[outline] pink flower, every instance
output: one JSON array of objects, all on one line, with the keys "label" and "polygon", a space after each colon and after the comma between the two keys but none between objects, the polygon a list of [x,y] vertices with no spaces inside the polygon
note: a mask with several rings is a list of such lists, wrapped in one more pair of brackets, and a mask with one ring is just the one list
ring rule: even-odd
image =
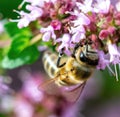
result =
[{"label": "pink flower", "polygon": [[101,40],[106,39],[108,38],[109,34],[108,30],[101,30],[99,34],[99,37]]},{"label": "pink flower", "polygon": [[110,4],[110,0],[95,0],[97,1],[97,5],[96,3],[94,7],[94,12],[99,13],[105,13],[105,14],[109,12]]},{"label": "pink flower", "polygon": [[102,70],[106,68],[106,66],[108,66],[110,62],[108,61],[110,60],[106,59],[106,56],[104,52],[102,51],[100,51],[98,52],[99,56],[99,62],[97,66],[97,69],[102,69]]},{"label": "pink flower", "polygon": [[23,12],[25,11],[19,11],[21,12],[14,10],[14,12],[18,13],[20,15],[20,19],[12,20],[9,21],[14,22],[18,22],[18,27],[21,28],[28,26],[29,24],[32,20],[32,18],[30,14],[28,13]]},{"label": "pink flower", "polygon": [[55,36],[54,30],[52,26],[48,26],[47,28],[42,28],[41,27],[40,32],[44,34],[43,35],[42,40],[45,41],[49,41],[50,39],[51,38],[55,40],[56,38],[56,34]]},{"label": "pink flower", "polygon": [[52,26],[54,30],[60,30],[61,28],[61,22],[58,20],[53,20],[50,25]]},{"label": "pink flower", "polygon": [[71,53],[69,49],[70,47],[74,47],[73,46],[71,43],[71,39],[70,34],[66,34],[68,33],[64,34],[62,38],[59,38],[55,41],[57,42],[61,42],[61,44],[58,48],[59,53],[64,47],[64,52],[68,55],[72,54]]},{"label": "pink flower", "polygon": [[71,39],[72,42],[77,43],[82,39],[86,38],[85,37],[85,30],[83,26],[79,26],[75,28],[71,28],[71,30],[73,34],[72,38]]},{"label": "pink flower", "polygon": [[116,28],[112,26],[109,26],[108,29],[109,34],[111,35],[115,34]]},{"label": "pink flower", "polygon": [[44,11],[40,8],[35,6],[27,5],[26,8],[27,9],[30,11],[31,11],[30,14],[32,17],[31,16],[31,21],[33,21],[42,16],[43,12]]},{"label": "pink flower", "polygon": [[116,45],[117,44],[108,44],[108,49],[110,56],[110,62],[114,64],[119,64],[120,62],[120,54]]},{"label": "pink flower", "polygon": [[92,2],[94,0],[86,0],[82,3],[78,2],[76,2],[76,4],[81,11],[85,13],[93,11]]},{"label": "pink flower", "polygon": [[25,81],[24,82],[22,93],[23,91],[24,95],[30,99],[32,100],[30,101],[40,102],[43,98],[43,94],[38,88],[38,87],[40,83],[40,79],[32,78],[28,77],[30,78]]},{"label": "pink flower", "polygon": [[82,13],[77,13],[79,14],[75,14],[77,15],[77,19],[71,22],[74,23],[74,26],[85,25],[89,25],[90,24],[90,20],[86,15]]},{"label": "pink flower", "polygon": [[76,20],[72,21],[72,22],[74,26],[71,27],[70,33],[74,34],[73,35],[71,41],[75,42],[79,42],[81,39],[85,38],[85,34],[86,32],[84,26],[85,25],[89,25],[90,24],[90,20],[87,16],[82,13],[80,13],[78,14],[75,10],[75,14],[78,15]]},{"label": "pink flower", "polygon": [[27,13],[24,17],[18,20],[18,25],[17,23],[18,27],[19,28],[27,27],[31,21],[31,17],[30,19],[31,16],[28,14]]},{"label": "pink flower", "polygon": [[25,2],[27,2],[31,3],[32,6],[35,6],[44,7],[44,3],[47,2],[53,2],[53,3],[57,0],[23,0],[23,1],[20,5],[19,7],[21,8]]}]

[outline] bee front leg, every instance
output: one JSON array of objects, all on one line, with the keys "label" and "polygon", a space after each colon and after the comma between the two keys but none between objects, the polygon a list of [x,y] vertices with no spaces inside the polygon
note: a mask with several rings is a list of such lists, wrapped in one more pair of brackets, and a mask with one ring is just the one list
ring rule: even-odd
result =
[{"label": "bee front leg", "polygon": [[59,52],[59,56],[57,60],[57,66],[58,68],[62,67],[67,63],[65,62],[62,64],[60,64],[61,58],[63,55],[63,50],[60,54]]}]

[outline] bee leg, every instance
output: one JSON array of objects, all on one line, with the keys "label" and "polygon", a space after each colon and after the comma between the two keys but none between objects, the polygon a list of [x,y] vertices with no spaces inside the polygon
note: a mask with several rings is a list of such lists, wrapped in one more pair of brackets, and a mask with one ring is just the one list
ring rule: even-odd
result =
[{"label": "bee leg", "polygon": [[63,55],[63,50],[60,54],[59,52],[59,56],[57,62],[57,66],[58,68],[63,67],[66,63],[64,61],[64,63],[60,65],[61,58]]}]

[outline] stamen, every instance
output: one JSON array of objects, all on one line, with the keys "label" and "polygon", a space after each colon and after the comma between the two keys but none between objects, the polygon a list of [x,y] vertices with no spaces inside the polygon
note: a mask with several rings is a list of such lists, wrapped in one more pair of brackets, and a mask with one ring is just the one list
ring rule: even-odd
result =
[{"label": "stamen", "polygon": [[117,82],[119,80],[118,77],[117,65],[115,63],[114,68],[115,68],[116,80]]},{"label": "stamen", "polygon": [[21,9],[25,2],[25,0],[21,1],[23,2],[18,6],[18,9]]},{"label": "stamen", "polygon": [[20,12],[14,9],[13,12],[17,12],[15,13],[20,14]]},{"label": "stamen", "polygon": [[113,75],[113,76],[117,76],[116,75],[109,65],[107,65],[107,67],[109,70]]},{"label": "stamen", "polygon": [[19,22],[19,19],[9,19],[10,22]]}]

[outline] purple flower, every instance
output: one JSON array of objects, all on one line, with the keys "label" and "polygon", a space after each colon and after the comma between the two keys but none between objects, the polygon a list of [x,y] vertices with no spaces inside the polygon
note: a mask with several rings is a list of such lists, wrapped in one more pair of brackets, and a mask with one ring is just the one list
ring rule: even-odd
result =
[{"label": "purple flower", "polygon": [[44,3],[47,2],[53,2],[53,3],[57,0],[23,0],[23,1],[20,5],[19,7],[21,8],[25,2],[27,2],[31,3],[32,6],[35,6],[44,7]]},{"label": "purple flower", "polygon": [[18,27],[21,28],[28,26],[29,24],[32,20],[32,18],[30,14],[28,13],[23,12],[25,11],[20,11],[20,12],[15,10],[13,11],[19,14],[21,18],[19,19],[13,20],[9,20],[13,22],[18,22]]},{"label": "purple flower", "polygon": [[27,12],[21,11],[20,12],[15,10],[13,11],[17,13],[20,15],[20,19],[14,20],[10,20],[13,22],[18,22],[18,27],[20,28],[27,27],[28,26],[30,22],[34,21],[38,18],[42,16],[43,12],[44,11],[40,8],[36,6],[28,5],[27,4],[26,9],[30,11],[30,13],[25,13]]},{"label": "purple flower", "polygon": [[31,5],[36,6],[36,5],[40,7],[43,7],[44,5],[44,0],[23,0],[21,4],[19,6],[20,9],[26,1],[27,2],[31,3]]},{"label": "purple flower", "polygon": [[82,13],[77,13],[79,14],[75,14],[77,15],[77,19],[71,22],[74,23],[74,26],[85,25],[89,25],[90,24],[90,20],[86,15]]},{"label": "purple flower", "polygon": [[70,33],[74,34],[73,35],[71,41],[75,42],[79,42],[81,38],[82,39],[85,38],[85,34],[86,32],[84,28],[84,25],[89,25],[90,24],[90,20],[87,16],[82,13],[77,14],[77,12],[74,13],[77,15],[78,15],[76,20],[72,21],[72,22],[74,26],[72,27],[71,28]]},{"label": "purple flower", "polygon": [[20,28],[27,27],[31,21],[31,17],[30,19],[31,16],[28,14],[25,15],[25,16],[18,20],[18,27]]},{"label": "purple flower", "polygon": [[97,1],[97,5],[96,3],[94,7],[94,12],[99,13],[105,13],[105,14],[109,12],[110,4],[110,0],[95,0]]},{"label": "purple flower", "polygon": [[82,3],[78,2],[76,4],[81,11],[85,13],[93,11],[92,2],[94,0],[86,0]]},{"label": "purple flower", "polygon": [[69,49],[70,47],[71,49],[74,45],[71,43],[71,39],[70,34],[66,34],[68,33],[64,34],[62,38],[59,38],[55,41],[57,42],[61,42],[61,44],[58,48],[59,53],[64,47],[64,52],[68,55],[72,54],[71,53]]},{"label": "purple flower", "polygon": [[45,41],[49,41],[50,39],[51,38],[55,40],[56,38],[56,34],[55,36],[54,30],[52,26],[48,26],[47,28],[42,28],[41,27],[40,32],[44,34],[43,35],[42,40]]},{"label": "purple flower", "polygon": [[[39,7],[43,7],[44,6],[44,1],[46,1],[46,0],[29,0],[29,1],[33,6],[39,6]],[[48,1],[48,0],[47,0]]]},{"label": "purple flower", "polygon": [[79,26],[75,28],[71,28],[71,30],[73,34],[71,41],[75,43],[80,41],[81,39],[85,38],[85,30],[83,26]]},{"label": "purple flower", "polygon": [[108,46],[108,50],[110,55],[110,62],[114,64],[119,64],[120,62],[120,54],[116,45],[117,44],[110,44],[109,42]]},{"label": "purple flower", "polygon": [[41,8],[35,6],[27,5],[26,8],[27,9],[30,11],[31,11],[30,14],[32,16],[31,19],[33,21],[40,17],[41,15],[42,17],[43,11]]},{"label": "purple flower", "polygon": [[98,52],[99,56],[99,62],[97,66],[97,69],[106,69],[104,68],[110,64],[108,63],[110,63],[108,59],[106,59],[106,56],[103,51],[100,51]]}]

